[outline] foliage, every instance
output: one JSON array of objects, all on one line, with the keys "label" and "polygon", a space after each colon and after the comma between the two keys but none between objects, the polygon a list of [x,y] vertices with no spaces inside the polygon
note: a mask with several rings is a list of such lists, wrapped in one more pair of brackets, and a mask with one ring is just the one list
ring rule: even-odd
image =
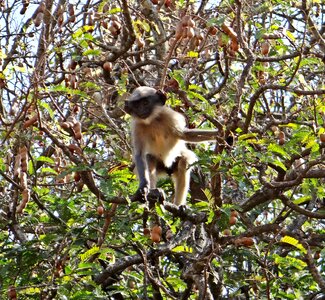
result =
[{"label": "foliage", "polygon": [[[325,238],[325,164],[324,14],[325,6],[321,1],[290,2],[277,0],[255,1],[186,1],[180,0],[144,1],[56,1],[2,0],[0,4],[1,43],[0,102],[0,293],[2,298],[23,299],[240,299],[310,299],[325,292]],[[128,117],[123,110],[123,103],[134,87],[146,85],[163,89],[168,95],[168,104],[186,115],[190,128],[218,128],[217,142],[192,146],[200,160],[193,173],[187,207],[178,208],[171,204],[173,188],[168,178],[159,182],[166,195],[165,202],[153,198],[146,204],[131,201],[138,183],[132,172]]]}]

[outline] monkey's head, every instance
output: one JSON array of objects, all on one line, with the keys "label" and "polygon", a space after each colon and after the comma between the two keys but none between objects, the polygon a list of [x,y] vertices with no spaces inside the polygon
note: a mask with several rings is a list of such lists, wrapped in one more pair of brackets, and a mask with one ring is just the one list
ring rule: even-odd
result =
[{"label": "monkey's head", "polygon": [[145,119],[151,116],[156,107],[164,106],[167,98],[165,94],[161,91],[150,87],[145,86],[141,86],[134,90],[129,98],[125,103],[125,107],[124,108],[125,112],[126,112],[132,116],[137,117],[141,119]]}]

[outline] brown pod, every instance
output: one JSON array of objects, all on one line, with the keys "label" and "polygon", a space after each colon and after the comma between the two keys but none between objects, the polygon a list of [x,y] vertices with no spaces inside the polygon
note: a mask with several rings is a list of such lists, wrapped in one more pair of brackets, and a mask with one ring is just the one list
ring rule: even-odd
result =
[{"label": "brown pod", "polygon": [[75,172],[74,174],[74,178],[75,182],[76,182],[80,181],[81,177],[81,176],[79,172]]},{"label": "brown pod", "polygon": [[157,225],[153,226],[151,231],[154,233],[159,234],[161,237],[162,231],[162,230],[161,226]]},{"label": "brown pod", "polygon": [[31,126],[37,122],[38,120],[38,115],[36,114],[29,119],[24,122],[23,127],[25,129]]},{"label": "brown pod", "polygon": [[149,238],[150,234],[150,229],[148,228],[144,228],[143,230],[143,234],[144,236],[148,236]]},{"label": "brown pod", "polygon": [[182,23],[178,23],[175,29],[175,36],[176,40],[181,39],[183,36],[183,28]]},{"label": "brown pod", "polygon": [[182,18],[181,22],[184,27],[195,27],[195,23],[191,17],[192,16],[186,15]]},{"label": "brown pod", "polygon": [[33,20],[35,27],[39,27],[40,26],[42,22],[44,17],[44,13],[43,12],[39,12]]},{"label": "brown pod", "polygon": [[23,189],[27,189],[27,173],[23,172],[22,172],[20,174],[20,182],[21,186]]},{"label": "brown pod", "polygon": [[30,193],[29,189],[25,188],[22,192],[22,202],[24,202],[26,204],[30,199]]},{"label": "brown pod", "polygon": [[281,131],[278,133],[279,145],[284,145],[285,143],[285,133],[282,131]]},{"label": "brown pod", "polygon": [[270,46],[268,42],[263,42],[261,46],[261,53],[266,56],[266,54],[267,56],[270,50]]},{"label": "brown pod", "polygon": [[97,214],[99,215],[103,215],[104,213],[104,207],[102,206],[98,206],[97,209]]},{"label": "brown pod", "polygon": [[323,143],[325,143],[325,133],[321,133],[320,136],[320,141]]},{"label": "brown pod", "polygon": [[70,16],[69,18],[69,22],[73,23],[73,21],[74,23],[76,19],[75,15],[74,6],[73,4],[69,4],[68,8],[69,16]]},{"label": "brown pod", "polygon": [[237,35],[232,28],[225,24],[225,23],[223,24],[222,24],[221,28],[227,36],[228,35],[232,40],[236,40],[237,42]]},{"label": "brown pod", "polygon": [[208,33],[213,36],[215,36],[216,35],[218,31],[216,27],[214,26],[212,26],[208,28]]},{"label": "brown pod", "polygon": [[81,148],[74,144],[70,144],[68,147],[68,148],[72,154],[73,153],[76,152],[78,154],[82,154],[82,152]]},{"label": "brown pod", "polygon": [[231,39],[230,47],[232,51],[237,52],[238,52],[239,48],[239,43],[238,45],[237,39]]},{"label": "brown pod", "polygon": [[236,224],[237,222],[237,217],[233,216],[230,216],[229,221],[229,225],[231,226]]},{"label": "brown pod", "polygon": [[75,137],[77,140],[81,140],[82,139],[81,124],[80,122],[76,122],[78,123],[74,124],[73,128],[75,136]]},{"label": "brown pod", "polygon": [[157,243],[161,242],[160,241],[160,235],[156,233],[151,232],[151,238],[152,242]]},{"label": "brown pod", "polygon": [[14,171],[14,176],[18,176],[20,174],[21,158],[21,154],[19,153],[15,156]]},{"label": "brown pod", "polygon": [[103,65],[103,69],[108,72],[111,72],[113,67],[112,63],[108,61],[106,61]]}]

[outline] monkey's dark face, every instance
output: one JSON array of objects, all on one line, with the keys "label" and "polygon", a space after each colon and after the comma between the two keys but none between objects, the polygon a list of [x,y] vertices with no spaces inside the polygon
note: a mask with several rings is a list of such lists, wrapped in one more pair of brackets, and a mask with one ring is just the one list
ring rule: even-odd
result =
[{"label": "monkey's dark face", "polygon": [[125,102],[124,110],[132,116],[140,118],[145,119],[152,115],[154,109],[158,106],[162,106],[165,104],[166,98],[165,94],[152,88],[146,87],[138,87],[132,94],[129,100]]},{"label": "monkey's dark face", "polygon": [[152,113],[154,109],[154,107],[159,104],[151,98],[153,97],[146,97],[138,100],[128,101],[125,102],[125,111],[132,116],[139,117],[137,118],[145,119],[149,117]]}]

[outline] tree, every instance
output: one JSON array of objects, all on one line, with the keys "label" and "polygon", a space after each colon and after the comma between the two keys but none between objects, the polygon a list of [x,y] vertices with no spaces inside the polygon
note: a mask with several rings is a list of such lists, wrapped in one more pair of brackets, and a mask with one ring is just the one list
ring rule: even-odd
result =
[{"label": "tree", "polygon": [[[278,0],[254,1],[189,1],[179,0],[149,1],[42,1],[0,1],[1,11],[0,138],[0,225],[0,279],[1,293],[11,299],[275,299],[313,299],[325,294],[324,266],[325,172],[325,104],[324,73],[325,41],[324,4],[320,1],[291,2]],[[129,132],[129,118],[123,111],[123,101],[139,84],[162,88],[169,96],[168,104],[186,115],[190,127],[219,129],[216,142],[193,147],[199,159],[194,171],[187,206],[179,208],[171,204],[172,187],[168,179],[159,182],[166,198],[151,193],[147,204],[132,201],[138,183],[132,172]]]}]

